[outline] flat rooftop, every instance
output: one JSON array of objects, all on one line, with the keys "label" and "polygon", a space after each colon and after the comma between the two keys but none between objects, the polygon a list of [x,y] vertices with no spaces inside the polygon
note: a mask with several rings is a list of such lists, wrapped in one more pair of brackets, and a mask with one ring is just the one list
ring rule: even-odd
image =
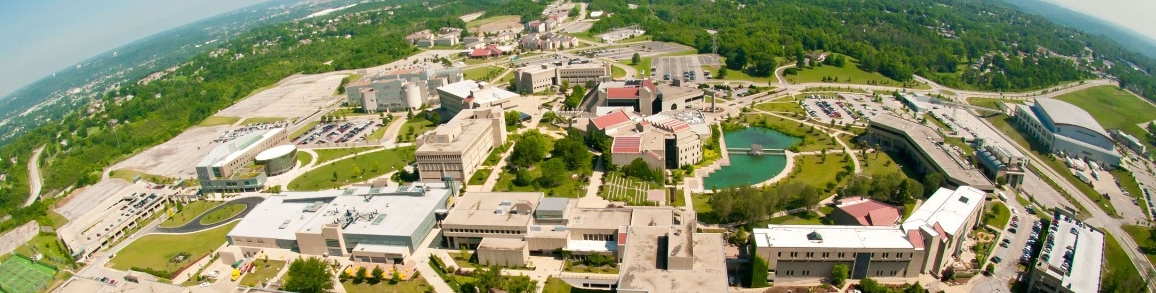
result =
[{"label": "flat rooftop", "polygon": [[533,217],[533,213],[517,214],[509,212],[509,206],[520,203],[525,203],[535,210],[544,194],[540,192],[468,192],[463,196],[458,198],[453,210],[449,212],[448,216],[442,221],[443,225],[452,225],[471,226],[475,225],[496,226],[513,226],[528,227]]},{"label": "flat rooftop", "polygon": [[943,188],[937,190],[904,221],[904,226],[909,226],[913,223],[930,225],[939,224],[944,231],[954,236],[963,229],[966,222],[973,212],[984,201],[986,196],[985,192],[970,186],[961,186],[954,190]]},{"label": "flat rooftop", "polygon": [[617,229],[621,226],[630,224],[633,212],[628,208],[622,208],[620,209],[575,209],[571,214],[568,224],[566,225],[568,229]]},{"label": "flat rooftop", "polygon": [[[1095,292],[1099,289],[1103,260],[1104,234],[1091,228],[1068,216],[1057,215],[1056,219],[1052,223],[1057,228],[1051,231],[1049,237],[1054,237],[1050,251],[1042,251],[1037,268],[1041,271],[1053,278],[1062,280],[1062,286],[1069,289],[1073,292]],[[1071,252],[1071,257],[1065,260],[1064,256]]]},{"label": "flat rooftop", "polygon": [[260,146],[262,142],[284,131],[284,128],[272,128],[270,129],[258,130],[217,146],[204,157],[197,165],[197,167],[216,167],[224,165],[256,147]]},{"label": "flat rooftop", "polygon": [[1055,124],[1066,124],[1086,128],[1106,137],[1110,136],[1093,117],[1086,111],[1076,106],[1066,102],[1054,99],[1042,97],[1035,99],[1036,106],[1043,110]]},{"label": "flat rooftop", "polygon": [[355,219],[343,228],[343,233],[363,235],[385,235],[410,236],[417,230],[423,220],[437,209],[441,208],[452,192],[441,183],[416,183],[409,186],[378,187],[356,186],[351,188],[310,192],[287,192],[269,197],[259,204],[228,233],[228,237],[247,237],[295,240],[297,232],[319,233],[322,226],[328,224],[344,224],[346,214]]},{"label": "flat rooftop", "polygon": [[777,225],[773,224],[764,229],[753,229],[753,236],[757,247],[817,248],[882,248],[911,249],[915,247],[909,239],[907,233],[897,227],[859,226],[818,225]]},{"label": "flat rooftop", "polygon": [[458,97],[465,98],[472,94],[474,97],[474,102],[480,104],[485,104],[503,101],[520,96],[517,93],[510,92],[493,85],[484,82],[480,82],[472,80],[463,80],[458,82],[453,83],[437,88],[440,90]]},{"label": "flat rooftop", "polygon": [[445,124],[437,126],[434,130],[420,137],[421,143],[415,153],[436,152],[460,152],[464,151],[472,145],[480,137],[486,135],[492,135],[491,129],[493,122],[487,118],[473,118],[474,112],[482,112],[486,110],[463,110],[449,122]]},{"label": "flat rooftop", "polygon": [[502,250],[506,251],[513,250],[523,250],[526,246],[526,242],[520,239],[516,239],[492,237],[485,237],[479,244],[477,250]]},{"label": "flat rooftop", "polygon": [[969,166],[960,158],[951,155],[945,148],[944,139],[933,128],[889,114],[882,114],[871,117],[870,122],[903,132],[911,142],[919,148],[921,152],[929,156],[935,165],[945,173],[951,179],[961,182],[966,185],[989,190],[994,188],[990,180],[985,177],[979,169]]},{"label": "flat rooftop", "polygon": [[[721,233],[690,233],[686,227],[655,226],[653,227],[631,227],[627,234],[627,244],[623,252],[623,263],[618,281],[618,290],[629,289],[643,290],[653,293],[678,292],[727,292],[727,278],[724,252],[724,241]],[[670,257],[690,257],[692,265],[690,269],[668,269]]]}]

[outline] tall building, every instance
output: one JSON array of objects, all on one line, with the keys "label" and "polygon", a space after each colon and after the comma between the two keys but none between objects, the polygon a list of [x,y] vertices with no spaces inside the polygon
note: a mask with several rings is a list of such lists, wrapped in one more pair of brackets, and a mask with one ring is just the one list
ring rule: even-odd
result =
[{"label": "tall building", "polygon": [[703,140],[709,137],[710,132],[701,113],[697,111],[670,111],[646,117],[624,110],[617,110],[602,116],[591,118],[586,128],[587,132],[607,136],[611,141],[611,162],[616,165],[626,165],[637,159],[641,159],[653,169],[673,169],[695,164],[702,160],[703,153],[701,147]]},{"label": "tall building", "polygon": [[460,68],[435,69],[416,69],[392,71],[365,77],[355,82],[346,85],[347,100],[349,105],[360,107],[366,112],[405,111],[419,108],[430,103],[437,92],[436,88],[452,83],[463,81],[463,74]]},{"label": "tall building", "polygon": [[1025,177],[1026,161],[1021,153],[1014,149],[998,145],[989,144],[983,146],[976,151],[976,157],[980,164],[983,168],[984,174],[998,182],[1002,179],[1008,185],[1012,187],[1019,187],[1022,183]]},{"label": "tall building", "polygon": [[564,81],[574,85],[584,84],[589,81],[601,81],[611,76],[611,68],[609,63],[586,63],[582,64],[557,65],[543,64],[537,68],[519,68],[515,70],[515,84],[518,92],[523,93],[532,93],[541,91],[551,86],[556,86],[561,85]]},{"label": "tall building", "polygon": [[626,81],[614,81],[599,83],[597,90],[593,91],[593,98],[598,99],[597,104],[601,106],[618,107],[632,107],[635,111],[645,115],[652,115],[663,111],[689,109],[701,103],[704,98],[704,91],[696,88],[676,86],[664,84],[655,84],[649,80],[630,80]]},{"label": "tall building", "polygon": [[[201,190],[207,192],[230,192],[257,191],[262,189],[268,175],[266,166],[253,163],[257,155],[267,149],[288,143],[288,134],[284,128],[273,128],[253,132],[217,146],[204,157],[195,167],[196,172],[201,185]],[[287,154],[279,154],[279,158]],[[273,168],[279,170],[282,168]]]},{"label": "tall building", "polygon": [[851,279],[874,278],[913,278],[924,272],[938,275],[950,264],[962,261],[964,242],[972,230],[979,225],[986,195],[983,191],[967,186],[962,186],[955,190],[940,188],[901,224],[888,226],[833,225],[770,225],[765,229],[754,229],[753,238],[756,255],[768,261],[770,273],[767,277],[774,281],[805,281],[829,278],[832,267],[840,264],[847,265]]},{"label": "tall building", "polygon": [[1097,162],[1103,165],[1119,165],[1121,158],[1108,134],[1089,113],[1073,105],[1062,101],[1049,98],[1037,98],[1033,105],[1017,105],[1015,112],[1015,121],[1020,128],[1025,130],[1027,136],[1043,145],[1053,153],[1067,157],[1081,158]]},{"label": "tall building", "polygon": [[491,107],[480,109],[465,109],[448,122],[417,138],[416,142],[415,163],[421,181],[440,181],[447,177],[462,182],[468,181],[492,150],[505,143],[506,134],[504,114],[500,108]]}]

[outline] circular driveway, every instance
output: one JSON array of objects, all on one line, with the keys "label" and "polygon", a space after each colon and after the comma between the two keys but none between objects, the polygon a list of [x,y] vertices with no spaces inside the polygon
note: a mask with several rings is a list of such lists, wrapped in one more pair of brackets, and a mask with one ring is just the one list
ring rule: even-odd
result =
[{"label": "circular driveway", "polygon": [[[155,233],[171,233],[176,234],[197,232],[218,227],[236,219],[242,218],[255,208],[255,206],[265,199],[261,197],[245,197],[226,202],[203,213],[183,226],[171,228],[156,228]],[[200,223],[201,219],[218,209],[222,209],[233,204],[242,204],[246,206],[244,210],[236,215],[227,219],[210,224],[205,225]]]}]

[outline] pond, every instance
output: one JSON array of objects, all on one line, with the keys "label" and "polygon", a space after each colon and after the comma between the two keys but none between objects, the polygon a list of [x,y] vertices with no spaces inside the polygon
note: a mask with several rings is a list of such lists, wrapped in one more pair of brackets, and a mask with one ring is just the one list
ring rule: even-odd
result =
[{"label": "pond", "polygon": [[[770,179],[783,172],[786,166],[786,155],[776,155],[751,156],[743,152],[729,152],[730,166],[724,166],[704,179],[703,187],[708,190],[715,188],[721,189],[731,187],[757,184]],[[763,149],[786,149],[800,142],[800,138],[790,136],[774,130],[760,127],[749,127],[744,129],[725,133],[726,147],[731,148],[748,148],[753,144],[761,144]]]}]

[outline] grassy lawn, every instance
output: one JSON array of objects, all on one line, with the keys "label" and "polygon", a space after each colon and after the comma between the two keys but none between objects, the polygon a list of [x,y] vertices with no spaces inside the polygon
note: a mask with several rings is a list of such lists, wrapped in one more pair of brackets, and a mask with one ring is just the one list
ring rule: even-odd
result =
[{"label": "grassy lawn", "polygon": [[567,260],[563,270],[567,272],[584,273],[611,274],[615,275],[619,273],[619,268],[606,265],[601,266],[597,267],[589,267],[583,264],[581,260]]},{"label": "grassy lawn", "polygon": [[[829,183],[834,182],[839,186],[843,182],[835,182],[836,174],[842,170],[847,164],[842,161],[842,154],[828,154],[827,158],[824,162],[821,155],[807,155],[795,157],[795,167],[789,177],[784,180],[784,182],[791,182],[798,181],[817,188],[823,190]],[[845,176],[844,181],[850,176]]]},{"label": "grassy lawn", "polygon": [[860,156],[860,162],[863,174],[871,175],[876,174],[884,174],[898,171],[902,171],[900,166],[891,156],[891,155],[885,152],[869,153],[864,156]]},{"label": "grassy lawn", "polygon": [[369,134],[366,138],[367,141],[372,141],[379,140],[383,138],[385,133],[388,129],[396,120],[394,121],[390,121],[390,123],[377,128],[373,132]]},{"label": "grassy lawn", "polygon": [[217,223],[223,221],[239,214],[245,210],[246,205],[242,204],[230,204],[224,207],[213,211],[205,215],[205,217],[198,222],[203,225],[207,225]]},{"label": "grassy lawn", "polygon": [[468,185],[483,185],[491,173],[491,169],[487,168],[481,168],[476,171],[471,177],[468,181]]},{"label": "grassy lawn", "polygon": [[820,86],[816,87],[812,86],[813,87],[808,87],[802,90],[802,92],[807,93],[820,93],[824,92],[835,93],[844,93],[848,92],[855,93],[867,93],[867,91],[862,89],[845,86],[841,87],[829,86]]},{"label": "grassy lawn", "polygon": [[[167,271],[171,273],[184,266],[207,255],[225,242],[225,236],[237,223],[232,223],[213,229],[196,233],[176,235],[147,235],[136,240],[122,250],[109,262],[108,266],[118,270],[127,270],[133,267],[141,267]],[[188,253],[190,256],[179,262],[171,262],[179,253]]]},{"label": "grassy lawn", "polygon": [[256,286],[276,276],[280,270],[282,270],[286,265],[286,261],[269,260],[267,265],[263,265],[265,264],[264,260],[255,261],[255,272],[245,274],[240,281],[240,284],[246,286]]},{"label": "grassy lawn", "polygon": [[448,253],[457,265],[458,267],[469,268],[475,268],[478,266],[477,259],[473,253],[469,253],[463,254],[459,252],[450,252]]},{"label": "grassy lawn", "polygon": [[182,226],[210,209],[211,209],[222,204],[221,202],[211,201],[195,201],[188,204],[185,204],[181,210],[170,217],[158,226],[162,228],[169,228]]},{"label": "grassy lawn", "polygon": [[801,115],[805,115],[804,109],[796,102],[773,102],[758,104],[755,105],[755,108],[760,110],[774,112],[788,112],[794,114]]},{"label": "grassy lawn", "polygon": [[709,203],[710,194],[702,193],[693,193],[691,199],[693,208],[696,213],[708,213],[713,211],[712,207]]},{"label": "grassy lawn", "polygon": [[162,184],[176,181],[173,179],[168,177],[144,173],[136,170],[126,169],[120,169],[116,170],[110,171],[109,176],[113,178],[120,178],[131,183],[136,176],[141,176],[141,180],[147,181],[159,184]]},{"label": "grassy lawn", "polygon": [[1138,138],[1150,148],[1154,147],[1144,139],[1146,131],[1136,124],[1138,124],[1156,120],[1156,107],[1125,91],[1121,90],[1116,86],[1098,86],[1058,96],[1057,99],[1070,103],[1088,112],[1104,129],[1119,129]]},{"label": "grassy lawn", "polygon": [[310,153],[298,151],[296,155],[297,160],[300,166],[304,166],[312,161],[313,157],[314,156]]},{"label": "grassy lawn", "polygon": [[270,123],[283,121],[288,119],[284,117],[251,117],[244,120],[242,124],[251,124],[266,123]]},{"label": "grassy lawn", "polygon": [[662,189],[662,187],[652,182],[645,182],[623,176],[619,173],[613,172],[606,174],[603,180],[604,184],[599,191],[599,196],[610,201],[623,201],[630,205],[650,205],[650,201],[646,199],[648,190]]},{"label": "grassy lawn", "polygon": [[949,131],[950,129],[948,126],[937,118],[929,114],[925,113],[924,116],[925,119],[944,131]]},{"label": "grassy lawn", "polygon": [[55,235],[41,234],[34,237],[26,243],[16,248],[14,252],[31,257],[42,253],[44,257],[40,261],[55,265],[60,269],[71,268],[71,258],[67,250],[58,239]]},{"label": "grassy lawn", "polygon": [[543,292],[552,293],[599,293],[610,292],[605,290],[596,290],[580,288],[574,288],[564,281],[560,279],[549,276],[545,284]]},{"label": "grassy lawn", "polygon": [[1149,261],[1156,264],[1156,241],[1153,241],[1151,237],[1149,227],[1136,225],[1123,225],[1122,229],[1136,242],[1140,249],[1149,260]]},{"label": "grassy lawn", "polygon": [[502,73],[505,69],[500,67],[492,66],[484,66],[471,69],[464,70],[463,73],[465,79],[476,80],[482,80],[487,81],[497,77],[497,75]]},{"label": "grassy lawn", "polygon": [[612,68],[612,77],[616,79],[622,78],[626,76],[626,70],[617,65],[613,65]]},{"label": "grassy lawn", "polygon": [[396,142],[411,142],[418,136],[437,127],[433,122],[426,119],[420,115],[415,115],[415,117],[407,120],[400,130]]},{"label": "grassy lawn", "polygon": [[377,149],[380,149],[380,147],[355,147],[353,148],[320,149],[313,150],[317,155],[317,163],[319,164],[346,156],[366,152]]},{"label": "grassy lawn", "polygon": [[858,61],[850,57],[846,57],[848,62],[842,67],[838,67],[829,65],[817,66],[810,68],[803,68],[795,75],[785,75],[784,77],[791,83],[822,83],[824,77],[829,77],[838,78],[837,83],[866,85],[872,83],[882,86],[903,87],[908,87],[920,89],[930,89],[930,87],[922,83],[912,82],[906,84],[903,82],[893,80],[878,73],[864,71],[858,68]]},{"label": "grassy lawn", "polygon": [[353,157],[337,161],[333,163],[310,171],[292,180],[288,186],[288,190],[321,190],[335,188],[357,182],[361,182],[370,179],[398,170],[405,166],[408,162],[412,161],[414,149],[413,147],[402,148],[366,153]]},{"label": "grassy lawn", "polygon": [[[519,186],[513,183],[515,177],[513,173],[507,172],[501,172],[493,191],[504,192],[508,191],[513,192],[543,192],[549,197],[568,197],[575,198],[583,196],[587,193],[581,188],[587,184],[576,179],[563,181],[559,186],[548,188],[535,187],[533,183],[529,186]],[[527,172],[534,178],[540,177],[540,168],[535,167]],[[571,178],[578,173],[572,171],[567,173],[567,178]]]},{"label": "grassy lawn", "polygon": [[290,134],[289,138],[291,139],[295,139],[299,137],[306,132],[314,127],[319,124],[319,121],[310,121],[302,126],[297,130]]},{"label": "grassy lawn", "polygon": [[999,109],[998,103],[1005,103],[1018,104],[1023,102],[1021,101],[1007,99],[989,98],[982,98],[970,97],[972,98],[967,98],[967,102],[972,105],[994,109]]},{"label": "grassy lawn", "polygon": [[984,223],[998,229],[1005,227],[1010,220],[1011,214],[1009,209],[1001,202],[993,202],[987,209],[984,216]]},{"label": "grassy lawn", "polygon": [[380,283],[373,285],[366,283],[354,285],[351,281],[342,283],[341,284],[345,291],[349,293],[404,292],[433,292],[433,288],[423,277],[419,275],[408,281],[404,281],[390,285],[388,279]]},{"label": "grassy lawn", "polygon": [[762,77],[756,77],[748,75],[747,73],[740,70],[728,70],[725,78],[718,77],[719,70],[722,66],[702,66],[702,70],[711,72],[715,80],[728,80],[747,81],[761,83],[772,83],[777,81],[774,76]]},{"label": "grassy lawn", "polygon": [[[770,219],[768,223],[770,224],[793,225],[820,225],[824,224],[823,218],[813,211],[805,211],[807,212],[796,214],[791,214]],[[759,228],[759,225],[755,226]]]},{"label": "grassy lawn", "polygon": [[[1114,276],[1123,276],[1122,279],[1126,279],[1130,276],[1135,276],[1138,278],[1142,278],[1141,274],[1134,265],[1122,247],[1114,237],[1106,231],[1103,231],[1105,235],[1104,238],[1105,243],[1103,268],[1107,271],[1103,275],[1102,280],[1109,280],[1114,279]],[[1101,282],[1101,291],[1106,292],[1111,290],[1104,290],[1104,285],[1110,282]],[[1152,255],[1148,255],[1151,261]]]},{"label": "grassy lawn", "polygon": [[520,20],[520,16],[516,15],[503,15],[499,16],[495,16],[486,18],[482,18],[476,19],[466,23],[466,27],[472,29],[478,27],[482,25],[493,23],[501,21],[508,21],[513,20],[515,21]]},{"label": "grassy lawn", "polygon": [[[631,64],[629,59],[621,61],[622,64],[629,65],[635,68],[635,69],[641,77],[645,77],[649,76],[653,60],[653,57],[641,57],[641,62],[637,64]],[[645,72],[647,74],[642,74]]]},{"label": "grassy lawn", "polygon": [[223,116],[210,116],[197,125],[202,126],[208,126],[227,125],[231,125],[235,123],[240,119],[239,117]]}]

